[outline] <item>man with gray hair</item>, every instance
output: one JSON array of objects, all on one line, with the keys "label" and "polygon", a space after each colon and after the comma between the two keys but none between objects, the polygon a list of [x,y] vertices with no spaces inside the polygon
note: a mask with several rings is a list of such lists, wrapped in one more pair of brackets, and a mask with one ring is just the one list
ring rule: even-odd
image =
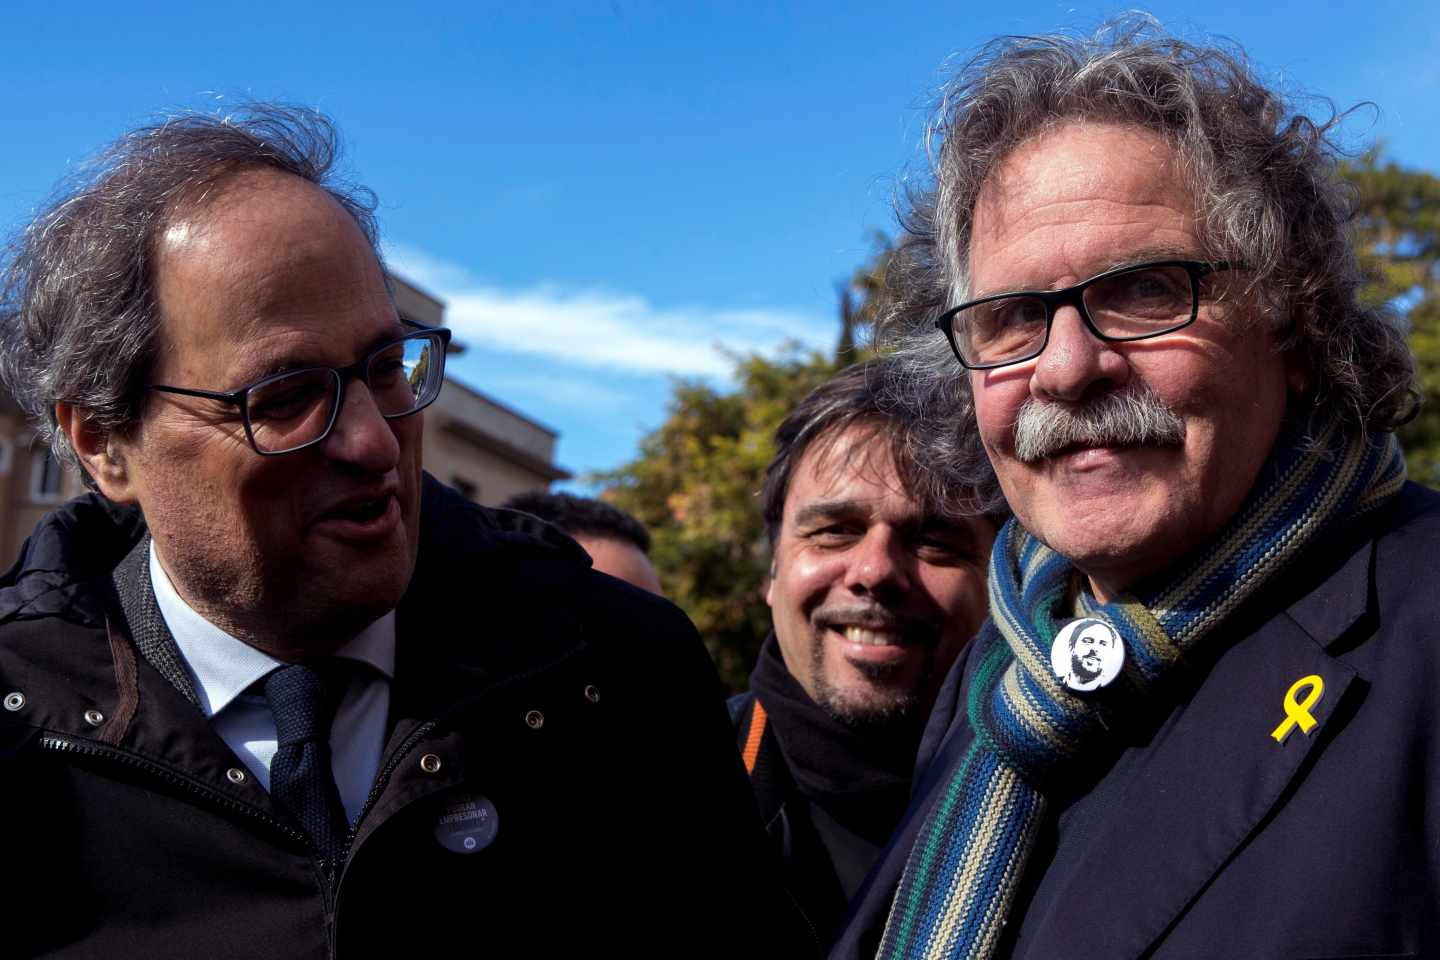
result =
[{"label": "man with gray hair", "polygon": [[[1394,431],[1415,409],[1412,364],[1400,326],[1385,310],[1365,307],[1327,123],[1300,116],[1259,82],[1239,51],[1178,41],[1147,20],[1121,19],[1091,38],[1008,38],[989,45],[947,87],[934,128],[935,188],[914,197],[907,218],[907,301],[896,311],[911,403],[924,407],[936,389],[968,389],[980,438],[1016,517],[999,534],[990,567],[990,620],[941,690],[920,754],[924,772],[902,826],[858,900],[835,956],[1052,958],[1433,955],[1440,951],[1433,879],[1440,876],[1440,835],[1424,797],[1440,766],[1435,736],[1438,598],[1413,584],[1440,545],[1440,508],[1433,493],[1408,483]],[[1092,662],[1072,673],[1071,646],[1094,647]]]},{"label": "man with gray hair", "polygon": [[0,586],[0,843],[17,866],[5,893],[7,954],[76,957],[301,957],[440,954],[461,944],[520,955],[683,955],[690,935],[734,953],[793,913],[756,865],[764,838],[732,746],[717,679],[691,624],[666,601],[594,573],[580,548],[525,516],[475,506],[420,472],[422,411],[442,389],[448,332],[402,322],[385,283],[369,197],[334,182],[335,131],[319,114],[263,105],[234,117],[186,116],[128,134],[34,221],[10,250],[0,297],[0,354],[6,384],[59,456],[80,467],[93,490],[43,521]]}]

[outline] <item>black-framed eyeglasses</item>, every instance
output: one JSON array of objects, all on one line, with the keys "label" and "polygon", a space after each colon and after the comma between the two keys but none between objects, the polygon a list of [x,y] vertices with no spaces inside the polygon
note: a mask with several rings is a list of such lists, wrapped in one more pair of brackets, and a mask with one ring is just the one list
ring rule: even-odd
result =
[{"label": "black-framed eyeglasses", "polygon": [[1064,305],[1074,306],[1090,331],[1102,341],[1136,341],[1172,333],[1194,322],[1198,314],[1201,278],[1215,272],[1242,268],[1241,263],[1207,263],[1185,260],[1162,260],[1118,268],[1100,274],[1069,287],[1053,291],[1019,291],[980,298],[945,311],[935,325],[946,337],[959,362],[968,369],[983,370],[1023,362],[1039,356],[1046,347],[1055,312]]},{"label": "black-framed eyeglasses", "polygon": [[157,384],[148,385],[152,390],[225,402],[239,407],[248,441],[259,455],[274,455],[294,452],[321,442],[331,432],[342,405],[347,384],[356,377],[364,381],[384,419],[397,419],[419,412],[435,400],[443,384],[445,358],[452,331],[444,328],[427,328],[396,339],[372,351],[356,363],[343,368],[311,367],[276,373],[232,392],[219,392]]}]

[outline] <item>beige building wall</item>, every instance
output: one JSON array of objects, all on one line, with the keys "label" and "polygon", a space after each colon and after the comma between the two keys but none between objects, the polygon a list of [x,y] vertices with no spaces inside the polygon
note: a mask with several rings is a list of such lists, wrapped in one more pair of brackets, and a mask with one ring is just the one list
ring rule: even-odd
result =
[{"label": "beige building wall", "polygon": [[426,411],[422,461],[428,472],[482,504],[495,505],[518,493],[547,490],[551,481],[568,478],[570,474],[552,463],[555,433],[452,379],[448,379],[437,401]]},{"label": "beige building wall", "polygon": [[42,517],[60,504],[84,492],[84,486],[77,472],[56,462],[45,447],[40,444],[22,414],[7,401],[0,408],[0,570],[7,566],[17,555],[21,546]]},{"label": "beige building wall", "polygon": [[[476,390],[448,377],[439,397],[426,412],[422,459],[425,470],[480,503],[495,505],[518,493],[547,490],[552,481],[569,478],[571,474],[554,464],[556,432]],[[390,275],[392,290],[400,315],[411,322],[432,326],[444,325],[444,303],[395,274]],[[452,340],[451,355],[463,352],[464,347]]]}]

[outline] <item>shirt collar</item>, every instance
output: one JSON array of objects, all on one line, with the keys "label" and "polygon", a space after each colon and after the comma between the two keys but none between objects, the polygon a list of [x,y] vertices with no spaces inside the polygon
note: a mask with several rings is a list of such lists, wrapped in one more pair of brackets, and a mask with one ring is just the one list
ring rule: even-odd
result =
[{"label": "shirt collar", "polygon": [[[195,688],[206,715],[212,717],[222,711],[249,687],[284,663],[279,660],[221,630],[193,609],[178,593],[160,563],[152,539],[149,548],[150,575],[157,605],[195,682]],[[389,680],[393,678],[395,655],[395,614],[393,610],[375,620],[333,654],[368,664]]]}]

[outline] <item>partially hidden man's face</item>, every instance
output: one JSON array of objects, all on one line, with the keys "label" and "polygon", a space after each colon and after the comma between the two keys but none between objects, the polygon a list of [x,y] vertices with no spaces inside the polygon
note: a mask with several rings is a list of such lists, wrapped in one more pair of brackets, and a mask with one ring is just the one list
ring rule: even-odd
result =
[{"label": "partially hidden man's face", "polygon": [[[248,444],[238,408],[207,399],[151,392],[137,430],[108,440],[121,472],[100,481],[107,496],[141,506],[163,567],[185,600],[218,625],[283,658],[327,652],[398,602],[413,573],[418,539],[422,415],[383,420],[364,382],[351,380],[331,434],[314,447],[278,456],[260,456]],[[158,302],[163,319],[162,342],[150,382],[220,391],[235,390],[272,373],[308,366],[343,367],[406,331],[387,292],[380,266],[360,229],[337,202],[309,183],[274,171],[238,173],[223,184],[219,196],[169,225],[157,250]]]},{"label": "partially hidden man's face", "polygon": [[779,645],[787,668],[816,702],[845,722],[865,724],[900,719],[929,708],[941,679],[986,616],[986,572],[995,526],[984,517],[955,522],[927,516],[900,486],[885,437],[869,427],[859,427],[813,441],[794,468],[786,497],[767,596]]},{"label": "partially hidden man's face", "polygon": [[[1102,600],[1194,552],[1236,512],[1278,436],[1290,388],[1301,380],[1261,322],[1248,316],[1238,295],[1221,298],[1216,291],[1242,285],[1242,270],[1207,277],[1196,323],[1169,335],[1133,343],[1100,342],[1086,327],[1074,306],[1057,310],[1045,350],[1036,360],[971,374],[980,433],[1011,507],[1029,532],[1078,565]],[[1019,145],[986,181],[976,204],[970,249],[972,297],[1018,290],[1063,288],[1114,267],[1163,258],[1205,260],[1197,212],[1184,169],[1163,137],[1136,127],[1070,122]],[[1169,444],[1110,442],[1072,445],[1027,463],[1016,454],[1015,426],[1026,403],[1077,410],[1107,393],[1147,390],[1184,423],[1183,439]]]},{"label": "partially hidden man's face", "polygon": [[1108,656],[1112,653],[1116,640],[1108,630],[1097,628],[1088,628],[1076,635],[1072,642],[1072,673],[1086,681],[1093,680],[1102,673]]},{"label": "partially hidden man's face", "polygon": [[633,543],[619,538],[578,533],[572,536],[591,557],[594,569],[620,579],[657,595],[664,595],[658,574],[646,553]]}]

